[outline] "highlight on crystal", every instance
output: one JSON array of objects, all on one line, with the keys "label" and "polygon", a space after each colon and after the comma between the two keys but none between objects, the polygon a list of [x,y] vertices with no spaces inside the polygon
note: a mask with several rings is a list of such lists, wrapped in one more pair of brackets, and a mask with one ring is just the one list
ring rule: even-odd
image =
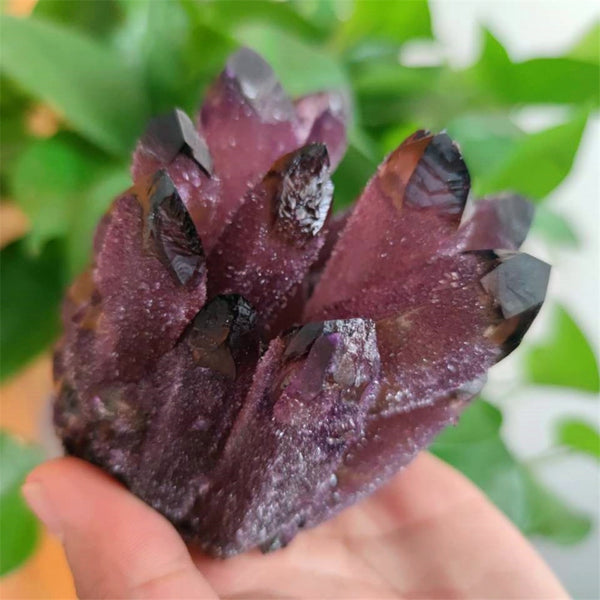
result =
[{"label": "highlight on crystal", "polygon": [[505,194],[472,201],[469,174],[458,147],[445,133],[415,132],[384,160],[352,207],[334,214],[335,194],[330,176],[345,152],[349,105],[343,94],[330,90],[290,100],[267,63],[251,50],[241,49],[229,59],[193,120],[178,108],[151,121],[136,147],[132,168],[133,186],[116,199],[95,232],[93,264],[71,285],[63,305],[64,334],[55,351],[54,374],[57,386],[53,420],[67,452],[100,466],[167,517],[188,541],[213,555],[226,557],[257,547],[270,551],[286,545],[300,529],[317,525],[377,489],[431,443],[436,434],[456,419],[483,387],[488,369],[517,347],[543,303],[551,267],[519,250],[533,218],[533,206],[520,196]]}]

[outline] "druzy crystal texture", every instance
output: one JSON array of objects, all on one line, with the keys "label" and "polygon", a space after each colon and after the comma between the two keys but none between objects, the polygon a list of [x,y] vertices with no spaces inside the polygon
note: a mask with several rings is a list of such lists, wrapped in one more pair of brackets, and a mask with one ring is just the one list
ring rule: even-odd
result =
[{"label": "druzy crystal texture", "polygon": [[195,121],[179,109],[153,119],[136,147],[132,168],[133,186],[114,201],[95,233],[93,264],[70,286],[63,309],[64,334],[55,351],[55,424],[67,452],[101,466],[170,520],[188,541],[216,556],[230,556],[252,548],[275,549],[288,543],[301,528],[314,526],[373,491],[404,466],[446,426],[456,422],[465,406],[482,389],[489,367],[515,349],[543,304],[550,266],[519,250],[532,220],[532,206],[520,196],[506,194],[467,202],[471,178],[457,145],[446,135],[417,131],[384,160],[352,208],[333,215],[331,173],[344,154],[349,103],[344,94],[325,92],[290,100],[269,66],[254,52],[244,49],[233,55],[209,91]]}]

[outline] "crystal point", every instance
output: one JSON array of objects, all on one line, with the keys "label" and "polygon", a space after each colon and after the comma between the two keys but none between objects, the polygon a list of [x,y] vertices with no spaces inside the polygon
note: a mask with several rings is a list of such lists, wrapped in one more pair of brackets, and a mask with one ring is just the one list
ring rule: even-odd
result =
[{"label": "crystal point", "polygon": [[185,335],[185,340],[191,349],[195,360],[198,365],[214,370],[234,379],[236,375],[235,361],[234,357],[242,344],[251,342],[247,337],[255,332],[256,318],[256,313],[252,307],[241,295],[224,295],[216,297],[204,306],[202,310],[197,314]]},{"label": "crystal point", "polygon": [[290,334],[283,357],[286,359],[292,359],[300,357],[306,354],[313,343],[323,332],[324,326],[324,322],[317,322],[313,323],[310,323],[302,327]]},{"label": "crystal point", "polygon": [[275,205],[273,209],[276,216],[276,226],[291,235],[314,236],[320,232],[329,213],[333,195],[333,185],[329,177],[329,159],[326,147],[322,144],[315,143],[307,146],[292,154],[279,172],[273,170],[268,174],[276,180],[275,185],[279,188],[274,199]]},{"label": "crystal point", "polygon": [[304,140],[305,143],[311,143],[318,142],[326,145],[331,161],[332,170],[341,161],[347,145],[346,130],[350,112],[350,101],[347,94],[335,91],[331,92],[313,94],[300,98],[295,105],[298,120],[296,125],[298,138]]},{"label": "crystal point", "polygon": [[305,317],[311,320],[324,319],[324,311],[328,305],[341,299],[356,297],[371,283],[398,280],[407,271],[428,259],[444,241],[455,234],[469,189],[469,176],[459,151],[444,133],[435,136],[420,130],[388,156],[366,187],[354,208],[306,308]]},{"label": "crystal point", "polygon": [[[447,134],[442,133],[432,137],[408,182],[404,196],[406,203],[423,208],[434,207],[439,211],[450,215],[461,214],[467,199],[470,186],[470,176],[457,146]],[[427,135],[420,139],[427,140]]]},{"label": "crystal point", "polygon": [[199,115],[199,129],[206,140],[213,158],[214,170],[220,182],[220,193],[218,202],[214,202],[215,222],[213,229],[219,234],[232,219],[248,191],[262,180],[270,167],[278,158],[300,146],[294,127],[295,115],[291,101],[287,98],[270,67],[250,49],[242,49],[230,59],[226,68],[210,88]]},{"label": "crystal point", "polygon": [[212,160],[206,142],[202,139],[188,115],[180,109],[176,108],[169,112],[154,118],[150,121],[146,130],[140,141],[141,145],[145,148],[160,161],[165,164],[169,163],[182,151],[188,153],[193,160],[210,176],[212,171]]},{"label": "crystal point", "polygon": [[68,453],[97,464],[171,521],[188,543],[214,556],[227,557],[255,548],[272,552],[288,544],[300,530],[317,525],[372,492],[410,462],[447,425],[455,423],[468,403],[481,391],[489,368],[517,347],[544,301],[550,266],[518,251],[532,220],[532,206],[517,195],[495,195],[465,207],[471,181],[458,147],[447,135],[418,130],[384,160],[354,205],[333,216],[330,173],[344,153],[349,110],[346,94],[328,91],[290,101],[269,65],[252,50],[242,49],[230,58],[224,70],[209,89],[195,128],[179,109],[153,120],[135,150],[132,169],[134,187],[119,196],[99,223],[94,240],[93,264],[68,289],[62,311],[64,335],[56,346],[54,423]]},{"label": "crystal point", "polygon": [[542,304],[545,298],[550,272],[550,265],[526,253],[516,253],[503,256],[500,265],[481,279],[482,284],[486,291],[494,297],[501,308],[503,316],[507,319],[538,307]]},{"label": "crystal point", "polygon": [[470,216],[461,226],[456,239],[458,249],[465,251],[486,250],[517,250],[524,241],[532,223],[534,214],[534,205],[521,196],[513,194],[502,194],[497,196],[482,199],[475,202]]},{"label": "crystal point", "polygon": [[166,173],[175,187],[192,219],[204,246],[207,250],[211,248],[220,231],[219,211],[215,208],[217,198],[221,192],[221,184],[218,178],[212,176],[212,159],[204,142],[185,113],[177,109],[167,114],[152,120],[146,132],[137,145],[133,158],[132,175],[136,188],[141,190],[141,197],[146,193],[149,179],[151,182],[158,171]]},{"label": "crystal point", "polygon": [[262,328],[270,331],[294,295],[297,286],[307,275],[325,240],[323,225],[330,209],[332,194],[332,185],[329,179],[327,152],[323,145],[313,144],[286,155],[273,165],[263,180],[249,192],[246,200],[222,235],[209,257],[209,295],[232,293],[241,294],[255,306],[261,306],[259,320]]},{"label": "crystal point", "polygon": [[265,121],[291,119],[294,114],[293,104],[283,89],[272,68],[259,54],[248,48],[242,48],[228,60],[225,72],[228,77],[235,81],[244,97],[261,118]]},{"label": "crystal point", "polygon": [[203,248],[194,224],[184,204],[168,174],[164,171],[159,171],[153,179],[148,195],[150,210],[148,218],[150,231],[159,255],[165,265],[182,285],[187,284],[204,266],[204,255]]}]

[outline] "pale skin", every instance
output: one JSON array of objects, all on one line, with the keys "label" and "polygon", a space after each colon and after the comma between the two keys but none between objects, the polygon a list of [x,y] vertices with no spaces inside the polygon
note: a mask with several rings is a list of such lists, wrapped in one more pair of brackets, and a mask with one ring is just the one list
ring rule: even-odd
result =
[{"label": "pale skin", "polygon": [[62,541],[80,598],[205,599],[230,598],[377,599],[381,598],[474,599],[502,598],[555,599],[568,596],[546,565],[512,524],[463,476],[433,457],[423,453],[414,463],[372,497],[313,530],[302,532],[287,548],[267,555],[252,552],[227,560],[212,559],[187,548],[173,527],[162,517],[101,471],[73,457],[54,460],[37,467],[28,477],[23,493],[36,513]]}]

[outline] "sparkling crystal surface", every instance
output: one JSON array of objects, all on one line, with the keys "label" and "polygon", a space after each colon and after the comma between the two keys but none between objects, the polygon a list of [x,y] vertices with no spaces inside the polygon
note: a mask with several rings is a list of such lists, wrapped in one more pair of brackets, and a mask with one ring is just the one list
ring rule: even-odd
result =
[{"label": "sparkling crystal surface", "polygon": [[327,91],[290,100],[269,65],[254,52],[244,48],[231,57],[222,73],[209,89],[195,126],[179,108],[151,120],[132,157],[133,187],[120,195],[100,222],[95,235],[93,264],[71,285],[62,307],[63,337],[56,346],[54,422],[66,451],[102,467],[171,521],[189,543],[222,558],[257,547],[269,552],[288,544],[300,529],[315,526],[377,489],[402,468],[445,427],[453,423],[483,387],[489,368],[516,348],[543,304],[551,268],[540,260],[518,251],[532,222],[533,206],[520,196],[503,194],[467,203],[471,179],[458,148],[447,135],[418,131],[385,159],[354,205],[333,215],[331,172],[343,156],[350,105],[344,92]]},{"label": "sparkling crystal surface", "polygon": [[320,309],[338,299],[355,296],[371,283],[400,278],[405,270],[431,255],[437,245],[454,232],[459,221],[469,188],[469,176],[458,149],[445,134],[433,135],[418,131],[387,157],[358,200],[322,276],[321,280],[307,306],[307,318],[319,319]]},{"label": "sparkling crystal surface", "polygon": [[534,211],[533,205],[521,196],[510,194],[503,194],[496,196],[482,199],[475,202],[469,216],[461,226],[457,236],[452,241],[458,249],[463,251],[474,250],[491,250],[496,249],[517,250],[525,240],[533,219]]},{"label": "sparkling crystal surface", "polygon": [[204,140],[196,130],[191,120],[179,108],[152,120],[138,143],[134,154],[132,166],[132,177],[137,186],[147,186],[154,178],[157,171],[163,171],[168,175],[187,209],[201,238],[203,247],[207,250],[211,248],[222,229],[222,225],[217,218],[216,208],[219,204],[220,182],[213,172],[212,158]]},{"label": "sparkling crystal surface", "polygon": [[262,328],[269,330],[294,293],[295,287],[305,278],[325,241],[323,227],[331,206],[333,187],[329,177],[329,163],[326,148],[320,144],[311,144],[285,156],[275,163],[261,182],[249,194],[209,256],[210,272],[209,295],[235,292],[241,294],[255,306],[261,306],[259,320]]}]

